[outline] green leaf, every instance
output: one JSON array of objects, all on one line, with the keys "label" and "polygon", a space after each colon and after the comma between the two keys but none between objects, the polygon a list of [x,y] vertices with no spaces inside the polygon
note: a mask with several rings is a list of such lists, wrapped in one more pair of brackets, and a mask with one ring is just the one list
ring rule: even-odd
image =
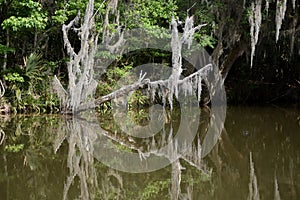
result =
[{"label": "green leaf", "polygon": [[15,52],[14,51],[14,48],[8,47],[7,47],[4,45],[0,44],[0,54],[11,53]]}]

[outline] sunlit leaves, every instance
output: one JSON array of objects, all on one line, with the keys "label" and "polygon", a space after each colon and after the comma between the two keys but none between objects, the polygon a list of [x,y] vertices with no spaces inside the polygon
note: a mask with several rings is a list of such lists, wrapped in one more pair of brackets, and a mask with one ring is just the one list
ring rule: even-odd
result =
[{"label": "sunlit leaves", "polygon": [[4,80],[8,81],[9,82],[14,82],[12,83],[20,82],[20,83],[24,82],[24,78],[19,74],[16,72],[12,73],[9,73],[5,75],[4,76]]},{"label": "sunlit leaves", "polygon": [[[39,2],[35,2],[31,0],[30,1],[15,2],[15,4],[12,10],[17,10],[9,18],[5,19],[1,25],[4,29],[10,29],[14,31],[19,31],[23,29],[30,29],[41,30],[45,29],[47,24],[48,19],[46,13],[42,11],[42,6]],[[20,12],[23,11],[25,12]]]},{"label": "sunlit leaves", "polygon": [[24,145],[25,144],[13,144],[11,145],[6,145],[5,147],[5,151],[10,152],[16,153],[21,151],[22,149],[23,151]]},{"label": "sunlit leaves", "polygon": [[126,16],[126,23],[129,29],[130,28],[150,28],[157,25],[162,26],[168,27],[170,22],[173,15],[176,15],[175,10],[176,12],[177,8],[175,1],[171,0],[144,1],[138,0],[133,0],[131,6],[125,14]]},{"label": "sunlit leaves", "polygon": [[[67,21],[73,18],[77,15],[78,11],[83,15],[85,11],[86,6],[88,2],[88,0],[71,0],[67,2],[64,1],[60,3],[58,3],[59,8],[57,10],[56,8],[55,14],[51,17],[54,23],[64,24]],[[94,4],[95,9],[95,13],[104,13],[105,9],[104,10],[105,5],[102,0],[96,0]]]}]

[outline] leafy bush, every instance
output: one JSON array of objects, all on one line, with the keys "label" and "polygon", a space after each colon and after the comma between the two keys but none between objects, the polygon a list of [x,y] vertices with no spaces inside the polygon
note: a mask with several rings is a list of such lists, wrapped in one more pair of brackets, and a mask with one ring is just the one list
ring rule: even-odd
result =
[{"label": "leafy bush", "polygon": [[24,66],[19,66],[13,69],[9,69],[3,72],[3,77],[6,82],[7,86],[7,90],[5,96],[6,99],[11,103],[12,109],[15,113],[36,112],[40,113],[43,112],[54,112],[58,111],[58,98],[51,91],[51,84],[52,76],[49,76],[48,71],[48,66],[41,63],[41,55],[33,53],[28,57],[24,59]]}]

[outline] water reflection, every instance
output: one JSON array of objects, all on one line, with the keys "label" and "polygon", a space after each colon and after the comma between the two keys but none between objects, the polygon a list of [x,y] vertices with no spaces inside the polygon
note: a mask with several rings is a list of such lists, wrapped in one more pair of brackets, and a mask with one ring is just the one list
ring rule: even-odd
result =
[{"label": "water reflection", "polygon": [[[192,145],[187,145],[174,141],[167,151],[157,151],[158,147],[170,142],[170,129],[166,128],[165,134],[149,139],[139,139],[114,131],[118,130],[109,119],[101,120],[87,116],[74,118],[57,116],[19,116],[0,120],[1,143],[0,148],[1,153],[0,164],[0,199],[7,199],[298,199],[300,195],[300,127],[297,121],[300,111],[295,109],[261,108],[229,108],[226,120],[225,128],[218,141],[217,145],[204,160],[200,158],[202,148],[201,143],[204,139],[210,118],[209,114],[203,111],[199,127],[199,132]],[[125,173],[108,167],[104,165],[96,159],[99,151],[99,146],[103,141],[113,150],[121,152],[125,151],[138,153],[138,160],[145,161],[147,157],[147,152],[173,160],[172,164],[157,171],[138,174]],[[110,162],[116,162],[118,158],[111,158]],[[176,120],[171,123],[176,125]]]},{"label": "water reflection", "polygon": [[[101,189],[99,188],[97,175],[95,167],[95,157],[102,161],[104,155],[107,160],[104,160],[109,167],[113,161],[119,164],[114,166],[118,166],[127,167],[131,170],[137,167],[144,168],[152,162],[148,158],[152,159],[151,155],[154,155],[154,159],[158,159],[157,165],[160,165],[161,157],[167,160],[167,164],[172,162],[171,173],[171,185],[170,196],[175,200],[185,196],[181,191],[181,173],[184,168],[181,164],[182,160],[209,177],[210,173],[205,165],[201,161],[201,149],[200,138],[197,139],[195,144],[180,143],[179,140],[173,140],[172,127],[166,137],[166,131],[162,129],[162,136],[158,138],[146,139],[140,139],[134,142],[134,138],[122,135],[113,130],[105,130],[100,127],[98,122],[94,115],[82,117],[74,117],[66,119],[60,125],[57,131],[56,137],[54,141],[54,148],[55,154],[66,139],[68,146],[67,166],[69,171],[67,179],[64,185],[63,199],[67,199],[70,188],[77,176],[80,184],[80,199],[96,199],[98,191],[101,190],[101,198],[110,200],[113,193],[117,198],[126,199],[126,193],[122,192],[123,188],[123,179],[121,174],[115,170],[109,169],[107,173],[103,173],[105,178],[101,180]],[[130,152],[133,154],[127,160],[123,158],[127,155],[123,152]],[[117,184],[111,184],[111,176],[115,179]],[[187,197],[192,195],[189,188]],[[191,134],[186,130],[187,138]],[[166,145],[167,143],[167,148],[160,148]]]},{"label": "water reflection", "polygon": [[255,173],[254,164],[252,157],[252,152],[250,152],[250,171],[249,188],[249,194],[248,199],[251,200],[259,200],[260,198],[259,191],[257,183],[257,178]]},{"label": "water reflection", "polygon": [[55,153],[58,151],[63,141],[67,139],[68,147],[67,166],[69,170],[69,174],[66,182],[64,185],[63,200],[67,199],[68,193],[72,184],[74,183],[74,179],[77,177],[79,178],[80,186],[80,199],[95,199],[95,195],[98,188],[97,176],[96,171],[94,165],[94,153],[93,144],[97,137],[96,130],[93,125],[95,123],[90,123],[86,120],[82,120],[79,118],[71,118],[65,120],[65,123],[62,123],[58,129],[57,136],[54,142],[54,147]]},{"label": "water reflection", "polygon": [[[257,190],[256,199],[272,199],[276,198],[289,199],[298,199],[300,194],[300,159],[299,161],[300,146],[300,127],[296,120],[300,110],[294,109],[247,107],[249,108],[242,107],[228,109],[225,128],[218,146],[213,151],[209,156],[209,159],[216,170],[215,177],[213,180],[218,192],[215,193],[215,198],[230,199],[243,199],[247,196],[254,198],[255,190]],[[249,152],[252,152],[252,158],[250,162]],[[254,170],[253,174],[250,169],[253,167]],[[254,175],[257,176],[256,185]],[[252,189],[249,188],[251,183]]]}]

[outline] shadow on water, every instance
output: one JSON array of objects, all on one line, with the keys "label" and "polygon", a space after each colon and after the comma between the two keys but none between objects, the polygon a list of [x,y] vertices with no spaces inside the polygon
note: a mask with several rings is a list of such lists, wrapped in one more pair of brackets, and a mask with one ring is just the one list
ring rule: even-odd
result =
[{"label": "shadow on water", "polygon": [[[300,116],[300,110],[291,109],[248,107],[228,108],[225,126],[217,144],[205,158],[201,160],[201,142],[204,138],[207,130],[210,117],[208,112],[202,111],[198,134],[190,145],[172,139],[177,129],[176,125],[182,119],[174,118],[177,114],[173,113],[172,119],[161,133],[150,139],[132,137],[120,132],[117,126],[113,123],[111,118],[101,119],[89,116],[75,118],[58,116],[17,116],[9,118],[2,118],[0,125],[0,199],[7,199],[176,199],[298,199],[300,195],[300,125],[296,118]],[[173,163],[152,172],[136,173],[127,173],[108,167],[117,162],[123,167],[138,161],[134,160],[121,160],[118,156],[125,152],[136,154],[141,166],[145,167],[150,154],[163,158],[167,162]],[[159,149],[169,143],[164,151]],[[186,135],[190,134],[187,126]]]}]

